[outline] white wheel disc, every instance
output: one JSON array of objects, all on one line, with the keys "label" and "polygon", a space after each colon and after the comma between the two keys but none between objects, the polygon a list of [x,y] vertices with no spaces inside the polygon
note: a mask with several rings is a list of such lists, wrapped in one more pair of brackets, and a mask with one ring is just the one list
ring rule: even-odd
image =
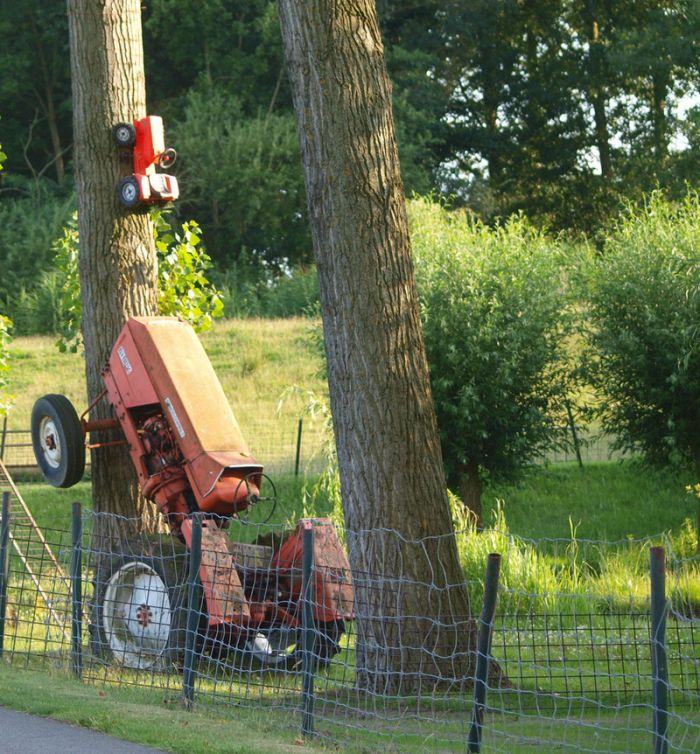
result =
[{"label": "white wheel disc", "polygon": [[54,421],[51,417],[46,416],[41,419],[39,431],[40,442],[43,455],[47,463],[50,467],[55,469],[60,466],[61,458],[61,448],[60,437]]},{"label": "white wheel disc", "polygon": [[171,630],[172,612],[167,589],[162,579],[151,567],[142,562],[135,561],[122,566],[110,579],[106,587],[102,608],[103,626],[107,641],[117,662],[127,667],[142,669],[150,668],[157,662],[167,648]]},{"label": "white wheel disc", "polygon": [[122,196],[126,202],[130,202],[134,201],[137,197],[137,190],[136,186],[132,183],[125,183],[122,187]]},{"label": "white wheel disc", "polygon": [[118,128],[116,132],[117,139],[122,143],[126,143],[130,140],[131,134],[130,130],[126,127],[122,126],[123,127]]}]

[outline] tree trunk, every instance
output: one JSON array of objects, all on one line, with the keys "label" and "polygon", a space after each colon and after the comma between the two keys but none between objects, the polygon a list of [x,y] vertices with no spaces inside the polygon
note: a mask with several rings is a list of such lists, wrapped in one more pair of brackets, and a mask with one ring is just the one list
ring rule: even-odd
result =
[{"label": "tree trunk", "polygon": [[585,0],[585,13],[589,46],[589,82],[588,89],[594,113],[595,135],[596,144],[598,149],[602,176],[608,180],[613,177],[613,173],[605,95],[603,54],[601,45],[599,21],[597,16],[595,0]]},{"label": "tree trunk", "polygon": [[657,170],[661,170],[664,166],[668,152],[668,142],[666,108],[666,100],[670,77],[664,72],[653,74],[652,81],[652,95],[651,110],[655,161]]},{"label": "tree trunk", "polygon": [[[279,0],[281,27],[299,129],[314,249],[318,268],[331,401],[351,564],[355,573],[358,615],[357,684],[378,693],[418,693],[421,686],[459,683],[472,657],[468,652],[473,623],[469,621],[469,604],[454,539],[418,307],[391,106],[391,86],[387,75],[374,0],[336,3],[328,0]],[[435,537],[420,544],[410,540]]]},{"label": "tree trunk", "polygon": [[[74,153],[80,241],[80,274],[83,308],[83,328],[88,394],[91,401],[103,390],[100,373],[119,331],[129,316],[155,314],[157,310],[157,263],[152,226],[147,211],[125,211],[117,204],[116,189],[118,179],[132,172],[131,162],[121,162],[110,132],[114,124],[145,116],[145,83],[140,9],[140,0],[68,0],[74,128]],[[95,510],[131,516],[141,516],[142,526],[147,529],[155,520],[152,506],[140,496],[133,468],[125,447],[109,447],[92,450],[92,485]],[[92,413],[91,418],[104,418],[109,412],[104,399]]]},{"label": "tree trunk", "polygon": [[482,494],[482,486],[477,463],[470,461],[466,466],[463,473],[459,476],[459,488],[461,500],[465,506],[474,516],[478,527],[481,528],[483,523]]}]

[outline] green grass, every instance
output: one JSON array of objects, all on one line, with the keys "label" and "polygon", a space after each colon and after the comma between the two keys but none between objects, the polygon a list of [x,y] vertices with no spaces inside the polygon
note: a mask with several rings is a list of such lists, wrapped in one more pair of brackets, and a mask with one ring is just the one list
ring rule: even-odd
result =
[{"label": "green grass", "polygon": [[0,665],[0,704],[23,711],[64,721],[103,732],[127,740],[181,754],[247,754],[253,752],[264,754],[280,754],[284,752],[319,752],[322,747],[304,745],[289,721],[273,711],[206,707],[191,711],[185,710],[175,692],[165,694],[142,689],[124,688],[96,688],[73,681],[61,675],[44,672],[23,672]]},{"label": "green grass", "polygon": [[579,538],[615,541],[630,537],[639,538],[668,531],[678,531],[686,518],[694,520],[698,501],[684,490],[692,480],[691,474],[670,469],[655,470],[630,461],[591,464],[581,469],[572,464],[542,466],[530,471],[518,485],[487,485],[483,501],[486,521],[490,520],[498,502],[502,501],[510,531],[520,536],[536,538],[569,538],[571,534],[570,519],[575,527]]},{"label": "green grass", "polygon": [[[298,716],[267,708],[250,709],[218,702],[198,705],[193,711],[183,710],[177,690],[164,691],[87,685],[51,672],[26,672],[0,665],[0,704],[26,712],[54,718],[178,754],[225,754],[338,751],[335,746],[325,748],[323,741],[303,742],[298,735]],[[529,712],[494,713],[486,715],[482,751],[486,754],[501,751],[523,754],[579,750],[585,744],[588,751],[613,752],[645,752],[651,749],[651,715],[645,710],[597,711],[593,709],[568,711],[564,705],[559,711],[551,710],[536,718]],[[336,724],[323,721],[323,709],[317,727],[322,736],[339,736],[344,739],[342,751],[367,754],[380,748],[386,752],[424,752],[463,751],[470,717],[469,702],[462,707],[453,706],[452,711],[441,715],[439,725],[419,727],[410,717],[400,716],[398,721],[381,723],[371,718],[349,718]],[[691,725],[697,725],[700,719],[696,711],[685,712],[682,721],[671,720],[671,741],[681,741],[684,732],[693,739]],[[365,729],[354,731],[347,726],[359,724]]]}]

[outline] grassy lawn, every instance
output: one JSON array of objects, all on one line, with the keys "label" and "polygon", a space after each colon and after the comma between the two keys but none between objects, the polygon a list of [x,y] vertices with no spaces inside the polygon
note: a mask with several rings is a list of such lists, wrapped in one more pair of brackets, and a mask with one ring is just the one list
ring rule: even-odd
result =
[{"label": "grassy lawn", "polygon": [[692,480],[691,474],[665,469],[653,470],[631,461],[592,464],[580,469],[575,464],[545,465],[530,471],[518,485],[488,485],[484,497],[484,509],[487,522],[497,506],[498,500],[502,501],[510,531],[520,536],[536,538],[569,538],[571,534],[570,518],[579,538],[614,541],[630,537],[639,538],[667,531],[677,531],[686,519],[695,520],[697,501],[684,490]]},{"label": "grassy lawn", "polygon": [[[380,748],[386,752],[430,752],[464,751],[470,716],[469,707],[442,718],[439,727],[418,729],[409,717],[384,725],[385,731],[380,734],[377,720],[351,718],[337,725],[326,722],[321,709],[317,725],[321,740],[304,742],[298,734],[298,716],[269,709],[250,709],[222,704],[200,704],[192,711],[184,710],[176,691],[159,692],[132,688],[93,687],[56,674],[20,671],[0,665],[0,704],[26,712],[54,718],[178,754],[225,754],[339,751],[338,747],[323,743],[327,736],[346,736],[341,750],[366,754]],[[582,750],[593,752],[645,752],[651,749],[651,716],[646,709],[616,711],[589,711],[533,716],[527,713],[492,713],[486,715],[482,751],[487,754],[503,751],[518,754]],[[683,735],[679,725],[671,722],[671,741]],[[700,723],[697,713],[691,712],[685,716]],[[349,729],[361,722],[364,731]]]},{"label": "grassy lawn", "polygon": [[125,688],[98,688],[82,684],[60,675],[43,672],[23,672],[0,665],[0,704],[23,711],[64,721],[103,732],[127,740],[181,754],[247,754],[253,752],[264,754],[280,754],[284,752],[312,752],[322,750],[319,746],[304,745],[290,720],[284,720],[277,712],[238,708],[200,708],[194,711],[186,711],[175,693],[163,694],[141,689]]}]

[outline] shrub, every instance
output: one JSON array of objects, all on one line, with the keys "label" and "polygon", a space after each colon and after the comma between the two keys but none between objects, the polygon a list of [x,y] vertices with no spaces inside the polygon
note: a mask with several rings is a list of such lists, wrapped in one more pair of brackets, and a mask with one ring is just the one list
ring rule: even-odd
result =
[{"label": "shrub", "polygon": [[8,383],[9,361],[9,347],[11,339],[11,334],[12,322],[5,315],[0,315],[0,416],[5,415],[12,403],[12,397],[7,390]]},{"label": "shrub", "polygon": [[518,216],[491,229],[464,211],[448,212],[443,206],[424,199],[409,203],[409,216],[427,355],[448,483],[459,490],[464,502],[480,517],[481,484],[485,475],[511,479],[544,450],[563,443],[565,421],[556,415],[565,401],[567,382],[566,338],[570,330],[562,272],[562,255],[558,246]]},{"label": "shrub", "polygon": [[16,178],[13,183],[5,182],[5,188],[12,189],[16,195],[2,200],[0,204],[0,224],[3,229],[3,239],[0,245],[0,301],[5,302],[7,314],[15,320],[14,303],[23,290],[29,295],[38,284],[43,274],[53,268],[52,244],[69,218],[74,208],[75,201],[73,195],[65,196],[55,192],[47,182],[32,182],[20,183]]},{"label": "shrub", "polygon": [[654,193],[641,208],[630,207],[608,238],[601,254],[587,256],[584,270],[587,329],[583,371],[598,395],[597,413],[604,430],[610,434],[617,449],[642,451],[648,461],[657,463],[682,462],[694,464],[700,480],[700,197],[694,193],[678,204],[669,204],[660,193]]}]

